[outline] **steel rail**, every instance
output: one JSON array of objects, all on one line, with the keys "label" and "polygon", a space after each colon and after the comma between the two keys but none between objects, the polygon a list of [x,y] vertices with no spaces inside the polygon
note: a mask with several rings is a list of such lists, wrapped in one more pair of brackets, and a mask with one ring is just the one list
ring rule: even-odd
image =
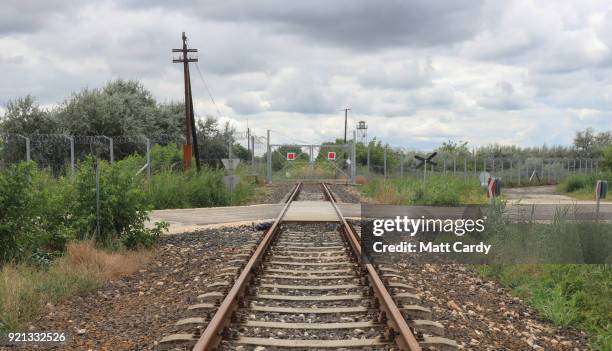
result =
[{"label": "steel rail", "polygon": [[279,232],[279,225],[292,202],[300,191],[303,183],[298,183],[292,192],[280,213],[259,244],[251,257],[243,269],[241,273],[214,315],[192,350],[195,351],[206,351],[215,349],[221,341],[224,328],[230,324],[233,312],[237,309],[241,298],[244,294],[256,269],[263,258],[268,248],[274,237]]},{"label": "steel rail", "polygon": [[404,318],[372,264],[366,262],[362,262],[361,251],[361,246],[357,236],[342,214],[334,199],[332,193],[324,183],[321,183],[325,196],[331,203],[342,225],[342,231],[346,236],[358,259],[365,268],[368,274],[368,278],[381,308],[385,314],[387,324],[396,334],[395,340],[397,344],[402,350],[413,351],[421,351],[422,349]]}]

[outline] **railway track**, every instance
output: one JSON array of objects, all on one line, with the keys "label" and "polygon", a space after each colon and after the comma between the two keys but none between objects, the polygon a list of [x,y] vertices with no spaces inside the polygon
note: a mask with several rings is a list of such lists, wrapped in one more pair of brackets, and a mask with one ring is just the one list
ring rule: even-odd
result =
[{"label": "railway track", "polygon": [[[357,233],[346,221],[335,203],[334,196],[325,184],[305,184],[299,183],[292,191],[279,216],[259,242],[242,247],[218,274],[218,282],[209,285],[206,292],[200,295],[188,309],[185,317],[175,324],[175,333],[167,336],[160,342],[161,350],[311,350],[326,349],[393,350],[456,350],[458,344],[444,337],[444,326],[432,320],[432,311],[422,305],[413,285],[402,277],[400,271],[390,266],[375,266],[360,263],[361,250]],[[300,201],[330,201],[337,216],[337,221],[316,222],[284,221],[285,215],[293,202]]]}]

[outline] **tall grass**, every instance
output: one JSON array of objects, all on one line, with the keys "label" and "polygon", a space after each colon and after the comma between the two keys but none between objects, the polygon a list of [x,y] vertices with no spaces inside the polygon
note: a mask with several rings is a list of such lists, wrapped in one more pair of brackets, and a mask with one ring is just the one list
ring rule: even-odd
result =
[{"label": "tall grass", "polygon": [[477,180],[466,180],[450,176],[429,176],[426,180],[418,179],[397,179],[385,180],[375,179],[362,186],[361,190],[365,195],[385,204],[408,205],[435,205],[448,206],[464,204],[479,204],[486,201],[486,197]]},{"label": "tall grass", "polygon": [[504,285],[512,289],[513,293],[524,299],[543,317],[561,326],[574,326],[585,330],[591,335],[592,345],[596,350],[607,351],[612,350],[612,271],[609,265],[492,265],[488,266],[479,266],[475,269],[485,276],[498,280]]},{"label": "tall grass", "polygon": [[607,180],[608,184],[612,185],[612,172],[600,172],[596,174],[586,175],[575,175],[568,177],[556,187],[559,191],[570,195],[579,199],[594,199],[595,195],[595,188],[597,180]]},{"label": "tall grass", "polygon": [[106,281],[118,278],[133,273],[149,261],[151,253],[144,251],[130,251],[122,253],[112,253],[96,249],[92,242],[75,242],[68,244],[65,255],[52,262],[45,270],[25,264],[7,264],[0,271],[0,330],[22,330],[26,327],[26,323],[39,314],[47,303],[55,304],[69,297],[85,293],[99,287]]},{"label": "tall grass", "polygon": [[149,185],[149,198],[152,204],[155,209],[179,208],[208,207],[243,204],[253,196],[256,185],[254,181],[250,181],[245,179],[239,183],[232,194],[223,182],[224,171],[220,170],[205,168],[200,173],[192,172],[188,174],[179,173],[168,170],[163,170],[152,175]]}]

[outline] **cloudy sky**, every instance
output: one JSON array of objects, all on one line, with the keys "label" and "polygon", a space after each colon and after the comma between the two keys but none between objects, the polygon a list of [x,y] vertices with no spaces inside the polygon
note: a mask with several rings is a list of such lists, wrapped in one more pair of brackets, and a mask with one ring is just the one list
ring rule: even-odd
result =
[{"label": "cloudy sky", "polygon": [[195,6],[191,1],[131,0],[125,1],[4,0],[0,7],[0,104],[29,92],[43,105],[51,106],[83,87],[99,87],[114,78],[138,79],[162,101],[183,99],[182,66],[172,63],[170,49],[180,47],[180,33],[186,30],[191,47],[200,49],[198,66],[217,103],[213,104],[194,65],[191,70],[197,116],[212,115],[233,120],[239,129],[245,129],[247,121],[262,136],[269,127],[278,143],[292,140],[315,142],[343,136],[343,108],[350,107],[349,128],[361,120],[368,121],[370,137],[377,136],[394,146],[429,150],[445,140],[466,140],[473,146],[494,142],[519,145],[570,144],[575,131],[590,127],[600,130],[612,129],[612,5],[609,1],[387,0],[232,1],[201,1]]}]

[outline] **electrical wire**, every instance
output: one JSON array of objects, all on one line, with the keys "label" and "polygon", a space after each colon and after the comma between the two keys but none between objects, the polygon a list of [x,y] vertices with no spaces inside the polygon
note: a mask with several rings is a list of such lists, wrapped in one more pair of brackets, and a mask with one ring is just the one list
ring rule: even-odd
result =
[{"label": "electrical wire", "polygon": [[198,74],[205,87],[210,98],[217,111],[218,117],[219,118],[221,118],[221,113],[219,108],[215,101],[210,89],[204,79],[198,64],[195,61],[195,65],[198,72]]}]

